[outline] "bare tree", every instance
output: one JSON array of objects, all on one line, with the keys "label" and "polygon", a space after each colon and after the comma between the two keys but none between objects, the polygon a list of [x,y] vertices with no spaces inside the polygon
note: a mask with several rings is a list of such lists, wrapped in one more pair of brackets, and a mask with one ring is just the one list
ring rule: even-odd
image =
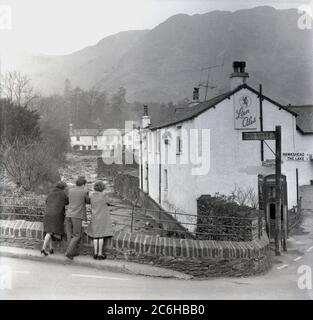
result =
[{"label": "bare tree", "polygon": [[235,189],[232,191],[231,196],[231,200],[236,202],[237,203],[242,206],[247,206],[251,207],[255,209],[258,207],[258,197],[253,187],[251,186],[250,186],[246,188],[242,188],[237,185],[235,185]]},{"label": "bare tree", "polygon": [[19,106],[26,108],[30,105],[32,101],[38,97],[35,93],[30,80],[26,75],[16,71],[8,71],[4,76],[1,84],[2,92],[5,98]]},{"label": "bare tree", "polygon": [[0,145],[0,166],[5,169],[7,174],[15,183],[17,187],[22,188],[26,191],[33,190],[38,182],[49,176],[53,162],[51,154],[50,146],[41,142],[25,141],[21,139],[16,139],[12,142],[2,141]]}]

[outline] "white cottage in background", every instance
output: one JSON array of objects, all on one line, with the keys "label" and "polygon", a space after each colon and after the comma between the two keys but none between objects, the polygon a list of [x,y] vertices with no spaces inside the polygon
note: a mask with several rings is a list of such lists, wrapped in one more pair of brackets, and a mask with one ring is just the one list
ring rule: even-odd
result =
[{"label": "white cottage in background", "polygon": [[71,149],[73,150],[80,151],[93,150],[97,150],[99,145],[98,137],[101,136],[101,130],[95,129],[74,129],[72,128],[72,124],[69,125],[70,141]]},{"label": "white cottage in background", "polygon": [[125,129],[121,129],[113,128],[103,130],[99,129],[73,129],[70,123],[70,137],[71,149],[79,151],[96,150],[100,150],[104,151],[107,157],[114,156],[114,152],[119,148],[126,150],[130,152],[138,152],[140,143],[140,137],[138,128],[134,127]]},{"label": "white cottage in background", "polygon": [[128,130],[123,133],[122,137],[122,141],[124,149],[132,152],[134,150],[139,150],[140,144],[140,138],[139,129],[137,128],[133,128],[135,129]]},{"label": "white cottage in background", "polygon": [[[242,189],[253,188],[258,195],[258,175],[264,176],[276,173],[273,165],[274,155],[270,149],[275,150],[275,141],[268,141],[261,152],[261,141],[242,141],[242,131],[261,131],[261,121],[264,131],[274,131],[277,125],[282,126],[282,153],[284,154],[282,166],[282,174],[286,175],[288,191],[288,208],[297,205],[297,168],[299,175],[299,184],[308,184],[313,178],[313,126],[310,132],[303,133],[297,123],[296,107],[288,108],[262,94],[262,106],[263,116],[261,116],[260,95],[258,91],[248,85],[246,81],[249,76],[245,71],[245,63],[235,62],[234,71],[231,75],[231,90],[210,100],[195,104],[184,110],[165,123],[157,124],[150,124],[150,120],[146,110],[142,122],[142,143],[140,157],[140,188],[160,205],[164,210],[197,214],[197,200],[201,195],[218,193],[230,196],[237,186]],[[296,157],[297,153],[305,154],[305,158]],[[186,221],[179,216],[176,217],[182,222]]]}]

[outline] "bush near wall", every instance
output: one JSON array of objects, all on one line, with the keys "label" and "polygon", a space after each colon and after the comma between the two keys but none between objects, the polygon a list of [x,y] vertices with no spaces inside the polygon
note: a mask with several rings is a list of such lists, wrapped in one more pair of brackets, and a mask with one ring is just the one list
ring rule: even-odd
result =
[{"label": "bush near wall", "polygon": [[1,219],[7,220],[16,219],[22,219],[28,221],[43,221],[43,217],[45,213],[45,202],[46,196],[39,196],[32,194],[32,196],[28,196],[10,197],[8,195],[0,197],[0,215]]},{"label": "bush near wall", "polygon": [[135,203],[137,202],[139,195],[139,178],[128,174],[116,174],[114,178],[114,190],[123,198]]},{"label": "bush near wall", "polygon": [[[122,158],[122,162],[121,164],[114,162],[114,158],[108,158],[98,157],[97,160],[97,172],[99,177],[113,178],[116,174],[121,173],[125,173],[134,172],[135,176],[137,176],[138,178],[139,172],[139,167],[138,165],[135,161],[131,164],[126,164],[125,161],[125,153],[123,153]],[[138,185],[139,187],[139,183],[138,181]]]},{"label": "bush near wall", "polygon": [[[241,206],[234,202],[227,200],[227,198],[220,196],[202,195],[197,201],[197,211],[198,215],[197,220],[197,227],[196,232],[200,232],[197,235],[197,239],[201,239],[225,241],[251,241],[257,237],[258,237],[261,230],[259,223],[261,223],[261,214],[259,211],[246,206]],[[202,233],[207,233],[202,235],[200,234]]]}]

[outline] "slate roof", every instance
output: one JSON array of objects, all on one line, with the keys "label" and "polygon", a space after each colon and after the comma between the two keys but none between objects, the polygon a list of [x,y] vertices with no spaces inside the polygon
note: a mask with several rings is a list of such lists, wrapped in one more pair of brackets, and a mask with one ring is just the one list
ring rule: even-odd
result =
[{"label": "slate roof", "polygon": [[97,129],[73,129],[71,135],[74,136],[95,136],[99,135],[99,130]]},{"label": "slate roof", "polygon": [[[215,107],[219,103],[226,99],[231,97],[234,94],[242,89],[247,89],[251,91],[257,95],[259,95],[259,92],[246,84],[243,84],[235,89],[219,95],[209,100],[199,103],[193,107],[185,108],[182,112],[174,114],[171,119],[162,123],[154,124],[149,127],[150,130],[154,130],[173,125],[180,123],[184,121],[190,120],[196,117],[205,111]],[[266,100],[277,106],[280,109],[282,109],[296,116],[297,114],[292,110],[282,105],[268,97],[262,94],[264,100]]]},{"label": "slate roof", "polygon": [[302,134],[313,134],[313,105],[300,105],[298,106],[288,106],[288,108],[297,114],[296,122],[297,128]]},{"label": "slate roof", "polygon": [[73,129],[71,133],[71,136],[95,136],[112,135],[116,135],[121,134],[121,135],[125,134],[125,129],[112,128],[110,129],[99,130],[97,129]]}]

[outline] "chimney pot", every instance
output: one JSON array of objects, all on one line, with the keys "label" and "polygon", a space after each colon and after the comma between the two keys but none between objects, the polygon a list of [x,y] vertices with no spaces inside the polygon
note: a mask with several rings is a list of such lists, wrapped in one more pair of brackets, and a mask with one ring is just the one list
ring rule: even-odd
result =
[{"label": "chimney pot", "polygon": [[199,88],[197,87],[195,87],[193,93],[193,99],[194,101],[198,101],[199,99]]},{"label": "chimney pot", "polygon": [[146,105],[144,105],[144,115],[142,117],[142,128],[146,128],[150,126],[151,122],[151,118],[150,117],[148,114],[148,106]]},{"label": "chimney pot", "polygon": [[245,71],[246,63],[245,61],[234,61],[233,64],[233,72],[230,76],[231,80],[231,90],[233,90],[240,86],[241,85],[245,84],[247,79],[249,76],[249,74]]},{"label": "chimney pot", "polygon": [[148,116],[148,106],[146,105],[144,105],[144,116]]}]

